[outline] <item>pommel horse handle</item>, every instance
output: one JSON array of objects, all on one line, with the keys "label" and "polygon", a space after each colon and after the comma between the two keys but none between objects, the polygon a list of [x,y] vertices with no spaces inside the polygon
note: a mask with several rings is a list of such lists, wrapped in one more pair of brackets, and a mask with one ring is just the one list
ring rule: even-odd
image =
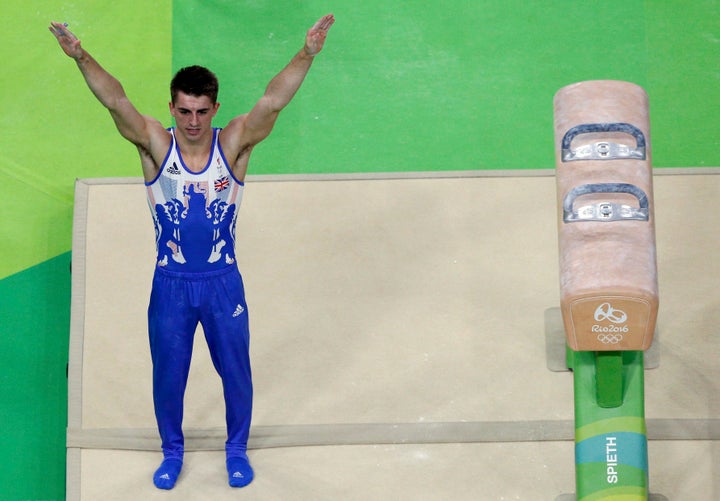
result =
[{"label": "pommel horse handle", "polygon": [[[561,149],[563,162],[582,160],[611,160],[623,158],[646,160],[646,148],[645,137],[640,129],[631,124],[625,123],[592,123],[578,125],[568,130],[563,138]],[[607,133],[610,132],[618,132],[632,135],[636,141],[636,146],[631,148],[623,144],[607,141],[602,141],[573,150],[570,145],[575,137],[583,134],[598,133]]]},{"label": "pommel horse handle", "polygon": [[[626,183],[598,183],[580,185],[570,190],[563,200],[563,223],[582,221],[602,221],[606,222],[622,220],[632,220],[649,221],[649,203],[647,194],[635,185]],[[618,204],[607,202],[602,202],[585,206],[579,209],[574,209],[574,203],[580,196],[592,194],[612,194],[615,193],[626,193],[634,196],[639,204],[637,208],[624,204]]]}]

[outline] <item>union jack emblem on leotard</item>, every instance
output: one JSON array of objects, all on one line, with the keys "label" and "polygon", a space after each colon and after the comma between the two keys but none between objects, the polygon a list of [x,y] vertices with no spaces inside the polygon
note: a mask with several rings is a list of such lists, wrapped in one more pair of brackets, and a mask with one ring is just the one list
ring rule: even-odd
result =
[{"label": "union jack emblem on leotard", "polygon": [[214,188],[216,192],[220,192],[228,188],[229,184],[229,179],[226,175],[214,181]]}]

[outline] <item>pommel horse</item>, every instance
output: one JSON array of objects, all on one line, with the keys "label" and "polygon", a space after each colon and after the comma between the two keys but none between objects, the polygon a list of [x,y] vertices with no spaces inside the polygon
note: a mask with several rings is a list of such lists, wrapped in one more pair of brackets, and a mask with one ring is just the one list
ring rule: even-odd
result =
[{"label": "pommel horse", "polygon": [[644,90],[635,84],[618,81],[586,81],[564,87],[555,94],[554,109],[561,311],[568,349],[568,365],[574,371],[576,494],[577,501],[621,499],[631,501],[648,500],[648,466],[644,406],[643,353],[652,343],[659,306],[649,133],[648,99]]}]

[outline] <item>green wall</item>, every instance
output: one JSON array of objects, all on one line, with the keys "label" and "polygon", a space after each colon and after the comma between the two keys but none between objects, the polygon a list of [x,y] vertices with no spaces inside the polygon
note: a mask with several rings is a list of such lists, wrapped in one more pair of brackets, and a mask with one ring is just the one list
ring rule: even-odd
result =
[{"label": "green wall", "polygon": [[2,348],[0,422],[11,433],[0,436],[0,500],[62,499],[64,491],[65,372],[70,290],[69,272],[74,179],[140,175],[135,148],[119,137],[106,111],[95,102],[72,61],[63,55],[46,27],[50,20],[66,21],[97,59],[120,80],[138,109],[169,124],[167,84],[174,70],[188,64],[204,64],[215,70],[221,80],[219,124],[248,109],[262,93],[267,82],[301,46],[305,30],[322,14],[332,10],[338,19],[302,90],[280,119],[272,136],[254,152],[251,174],[553,168],[552,96],[563,85],[587,79],[623,79],[642,85],[650,96],[654,166],[659,167],[719,167],[720,74],[717,69],[720,23],[717,0],[612,0],[527,2],[523,0],[483,1],[352,1],[162,0],[157,2],[88,0],[71,2],[5,0],[0,8],[5,23],[0,48],[4,66],[0,76],[0,190],[0,300]]},{"label": "green wall", "polygon": [[65,429],[67,421],[67,371],[68,329],[70,310],[70,253],[65,253],[0,282],[0,316],[3,320],[0,338],[0,444],[0,500],[40,500],[63,499],[65,480]]}]

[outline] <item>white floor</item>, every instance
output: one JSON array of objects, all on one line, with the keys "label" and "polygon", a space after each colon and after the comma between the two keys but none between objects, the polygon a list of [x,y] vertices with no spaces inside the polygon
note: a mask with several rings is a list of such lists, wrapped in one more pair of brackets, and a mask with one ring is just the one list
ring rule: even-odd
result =
[{"label": "white floor", "polygon": [[[572,373],[552,371],[547,348],[544,312],[559,305],[554,177],[536,175],[528,177],[248,181],[238,228],[238,252],[250,307],[255,388],[254,433],[249,446],[257,480],[243,490],[228,488],[222,450],[188,451],[182,476],[173,492],[158,492],[152,485],[151,474],[161,459],[153,429],[145,318],[154,247],[152,226],[140,181],[81,183],[79,202],[87,207],[74,248],[73,352],[69,425],[68,500],[173,499],[352,500],[357,499],[560,500],[574,492]],[[659,173],[655,178],[655,210],[660,288],[659,334],[654,356],[657,367],[645,372],[651,490],[659,500],[720,500],[720,339],[720,294],[717,289],[720,266],[716,257],[720,207],[720,175],[701,173],[674,175]],[[219,385],[200,335],[186,399],[186,427],[190,435],[211,432],[208,441],[188,442],[188,447],[217,448],[224,415]],[[112,437],[116,431],[129,439],[120,443]]]}]

